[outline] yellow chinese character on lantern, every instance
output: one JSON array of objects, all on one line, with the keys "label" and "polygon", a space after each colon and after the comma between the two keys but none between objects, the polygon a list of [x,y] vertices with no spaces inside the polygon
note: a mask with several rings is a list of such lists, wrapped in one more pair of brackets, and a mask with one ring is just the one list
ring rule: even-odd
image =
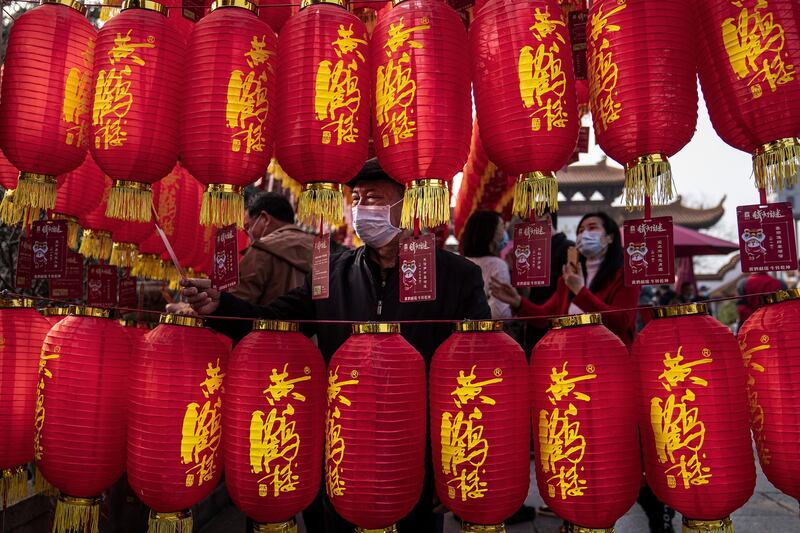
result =
[{"label": "yellow chinese character on lantern", "polygon": [[155,48],[155,38],[149,37],[145,43],[133,43],[131,34],[133,30],[131,28],[124,36],[119,32],[114,40],[114,47],[108,52],[109,60],[112,65],[127,59],[139,66],[144,66],[145,62],[138,54],[138,50],[143,49],[150,49]]},{"label": "yellow chinese character on lantern", "polygon": [[551,370],[551,385],[547,388],[548,399],[554,405],[562,399],[572,394],[578,400],[589,402],[591,398],[586,394],[575,390],[577,384],[584,381],[595,379],[598,376],[594,373],[588,374],[571,378],[568,378],[569,372],[567,369],[567,362],[564,362],[559,372],[554,366]]},{"label": "yellow chinese character on lantern", "polygon": [[328,409],[329,413],[326,422],[325,458],[326,462],[326,491],[329,497],[342,496],[346,490],[346,483],[341,477],[342,470],[341,466],[346,450],[346,443],[342,435],[342,430],[340,422],[341,412],[336,402],[347,407],[351,406],[351,400],[342,394],[343,388],[359,384],[357,370],[351,373],[352,380],[339,381],[339,366],[329,373],[327,394],[328,398]]},{"label": "yellow chinese character on lantern", "polygon": [[300,477],[293,474],[292,468],[300,447],[300,437],[295,431],[295,421],[291,419],[295,412],[291,404],[287,404],[278,416],[278,408],[274,408],[267,414],[259,410],[253,412],[250,427],[250,461],[251,471],[256,474],[265,473],[258,481],[258,485],[265,484],[272,487],[272,495],[277,498],[281,493],[295,491]]},{"label": "yellow chinese character on lantern", "polygon": [[460,408],[476,398],[480,397],[481,403],[489,405],[495,405],[495,400],[487,396],[482,395],[483,388],[487,386],[503,382],[502,377],[492,378],[484,381],[474,382],[477,378],[475,374],[476,365],[473,365],[468,375],[462,370],[459,371],[459,375],[456,379],[458,387],[450,393],[454,397],[454,405]]},{"label": "yellow chinese character on lantern", "polygon": [[721,24],[722,37],[730,64],[739,79],[747,79],[753,98],[759,98],[763,93],[762,83],[766,83],[768,88],[773,92],[780,86],[788,83],[794,79],[794,65],[786,62],[787,56],[784,51],[785,41],[785,33],[781,24],[775,22],[773,13],[768,11],[769,7],[767,0],[757,0],[752,12],[741,0],[730,0],[731,4],[740,9],[738,17],[725,19]]},{"label": "yellow chinese character on lantern", "polygon": [[349,28],[339,25],[338,38],[331,43],[333,49],[339,59],[335,63],[328,60],[321,61],[316,74],[314,100],[316,118],[323,123],[321,140],[322,144],[331,144],[335,137],[335,145],[357,142],[359,131],[355,124],[355,116],[360,107],[362,96],[358,87],[359,79],[358,75],[359,67],[365,63],[365,57],[360,48],[366,47],[367,41],[353,37],[352,24]]},{"label": "yellow chinese character on lantern", "polygon": [[87,122],[86,118],[89,108],[89,102],[91,78],[91,65],[87,68],[73,67],[69,71],[65,84],[62,112],[63,120],[69,125],[65,140],[66,144],[80,147],[86,145],[86,134]]},{"label": "yellow chinese character on lantern", "polygon": [[219,359],[214,363],[209,363],[206,372],[206,377],[201,384],[201,391],[206,399],[203,405],[193,402],[187,405],[182,425],[181,456],[182,463],[191,466],[187,471],[186,486],[193,486],[196,479],[199,486],[213,478],[216,468],[215,459],[221,436],[221,413],[222,401],[218,393],[222,386],[224,376],[221,372]]},{"label": "yellow chinese character on lantern", "polygon": [[44,424],[45,419],[44,392],[46,383],[45,379],[53,379],[52,371],[46,368],[47,361],[61,358],[58,353],[51,354],[47,354],[42,350],[38,366],[39,376],[36,392],[36,402],[34,426],[35,431],[34,442],[35,460],[41,460],[43,456],[43,449],[41,443],[41,434]]},{"label": "yellow chinese character on lantern", "polygon": [[292,379],[287,379],[289,376],[287,369],[289,364],[287,362],[280,373],[273,368],[270,378],[271,384],[264,392],[266,398],[270,405],[274,406],[276,402],[278,402],[290,395],[296,400],[301,401],[305,401],[305,396],[299,393],[294,392],[295,384],[302,382],[311,380],[311,376],[307,375]]},{"label": "yellow chinese character on lantern", "polygon": [[251,49],[244,53],[247,63],[253,70],[246,73],[241,70],[233,70],[229,78],[226,101],[226,126],[235,132],[231,134],[231,151],[249,154],[253,152],[264,152],[263,125],[268,113],[269,105],[267,90],[267,85],[269,70],[265,64],[273,52],[265,50],[266,42],[266,35],[261,40],[254,36],[251,42]]},{"label": "yellow chinese character on lantern", "polygon": [[[707,349],[703,350],[703,358],[686,363],[680,346],[674,357],[671,352],[666,352],[664,358],[664,370],[659,378],[664,389],[672,393],[665,398],[655,397],[651,398],[650,418],[655,440],[656,450],[659,462],[671,465],[666,471],[668,487],[677,488],[677,479],[681,480],[684,490],[694,486],[708,484],[712,476],[710,467],[703,467],[700,455],[705,437],[705,426],[699,417],[699,408],[690,406],[696,399],[696,394],[683,383],[688,379],[691,384],[707,388],[708,380],[691,375],[696,367],[713,362]],[[678,387],[682,388],[682,394],[678,394]]]},{"label": "yellow chinese character on lantern", "polygon": [[387,57],[390,57],[402,47],[421,49],[423,45],[417,41],[411,39],[412,33],[416,31],[429,30],[431,25],[426,24],[410,27],[406,27],[404,17],[401,17],[397,24],[391,24],[388,33],[388,39],[384,46],[386,50]]},{"label": "yellow chinese character on lantern", "polygon": [[592,45],[592,53],[588,55],[589,85],[590,100],[592,104],[592,112],[596,116],[595,127],[600,133],[606,130],[609,125],[619,119],[622,105],[615,100],[618,77],[618,66],[614,61],[610,49],[610,43],[604,35],[608,33],[617,32],[622,28],[617,24],[612,24],[609,18],[627,8],[627,2],[618,3],[609,11],[605,13],[602,7],[591,15],[588,22],[588,40]]},{"label": "yellow chinese character on lantern", "polygon": [[[549,7],[546,7],[543,13],[540,8],[536,8],[534,15],[535,22],[529,29],[537,40],[541,41],[552,33],[555,32],[558,27],[566,27],[565,23],[561,20],[551,18],[549,11]],[[564,38],[560,35],[556,35],[557,39],[561,42],[565,44]]]},{"label": "yellow chinese character on lantern", "polygon": [[747,385],[751,419],[751,425],[758,455],[761,465],[769,465],[771,461],[771,453],[766,444],[766,435],[764,431],[766,414],[763,407],[760,403],[758,392],[755,388],[757,374],[763,374],[766,370],[764,366],[754,360],[754,355],[771,348],[768,335],[762,335],[757,343],[751,347],[747,346],[749,335],[745,335],[739,343],[744,364],[748,371]]}]

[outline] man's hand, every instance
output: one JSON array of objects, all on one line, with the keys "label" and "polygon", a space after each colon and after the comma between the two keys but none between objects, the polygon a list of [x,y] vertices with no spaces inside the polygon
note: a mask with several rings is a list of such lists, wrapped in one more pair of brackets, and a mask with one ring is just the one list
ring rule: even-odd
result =
[{"label": "man's hand", "polygon": [[197,316],[197,314],[194,310],[188,303],[182,302],[177,302],[173,303],[168,303],[166,306],[166,312],[169,314],[183,315],[190,316]]},{"label": "man's hand", "polygon": [[192,278],[181,281],[182,288],[181,293],[184,298],[198,315],[209,315],[214,313],[218,309],[220,300],[220,291],[216,290],[211,287],[211,280],[205,279]]}]

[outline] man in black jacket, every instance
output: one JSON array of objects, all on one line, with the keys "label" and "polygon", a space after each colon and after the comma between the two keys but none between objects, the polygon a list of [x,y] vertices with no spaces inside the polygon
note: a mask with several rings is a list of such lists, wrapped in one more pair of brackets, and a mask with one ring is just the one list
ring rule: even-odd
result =
[{"label": "man in black jacket", "polygon": [[[198,314],[202,315],[293,320],[339,320],[356,322],[375,321],[387,322],[404,321],[490,319],[490,310],[486,301],[480,269],[464,258],[442,250],[436,250],[436,301],[400,304],[399,297],[400,276],[398,266],[399,244],[402,231],[398,229],[403,200],[404,187],[391,179],[373,159],[369,161],[351,183],[353,187],[353,216],[355,229],[366,245],[330,258],[330,298],[322,300],[312,300],[311,279],[307,277],[305,283],[267,306],[255,306],[226,293],[211,290],[209,280],[190,280],[182,293]],[[401,331],[405,339],[419,351],[428,365],[436,348],[449,337],[453,330],[452,324],[402,324]],[[409,516],[398,524],[399,533],[434,532],[432,471],[428,457],[426,478],[419,503]],[[311,324],[307,332],[318,336],[319,346],[327,362],[351,334],[350,325],[328,324]],[[250,330],[251,322],[211,319],[209,325],[237,340]],[[336,518],[336,526],[326,528],[330,532],[353,532],[353,527]],[[315,533],[323,529],[311,529]]]}]

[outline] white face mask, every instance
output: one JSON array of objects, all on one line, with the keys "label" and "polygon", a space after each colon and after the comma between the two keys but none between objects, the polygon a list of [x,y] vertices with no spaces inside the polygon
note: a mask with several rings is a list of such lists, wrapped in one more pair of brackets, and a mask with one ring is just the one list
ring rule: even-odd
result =
[{"label": "white face mask", "polygon": [[353,225],[356,233],[361,240],[367,245],[374,248],[379,248],[385,246],[395,238],[402,231],[391,223],[391,208],[402,202],[399,201],[392,205],[372,206],[353,206],[352,211]]},{"label": "white face mask", "polygon": [[591,258],[597,257],[602,255],[608,247],[608,243],[604,242],[604,233],[600,231],[585,231],[577,236],[576,245],[579,251],[584,257]]}]

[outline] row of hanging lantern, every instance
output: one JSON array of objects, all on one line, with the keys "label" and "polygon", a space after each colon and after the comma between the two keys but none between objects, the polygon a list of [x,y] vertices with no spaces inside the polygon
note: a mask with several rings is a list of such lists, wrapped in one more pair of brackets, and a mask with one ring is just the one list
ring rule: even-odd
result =
[{"label": "row of hanging lantern", "polygon": [[[119,327],[106,310],[78,307],[52,313],[52,327],[26,299],[1,301],[2,367],[17,369],[3,375],[1,422],[10,430],[0,446],[3,503],[9,503],[23,494],[27,476],[23,466],[34,457],[43,476],[61,492],[56,514],[56,532],[97,525],[98,497],[126,470],[133,490],[151,509],[151,531],[184,531],[192,519],[187,510],[210,493],[225,467],[228,487],[235,504],[256,522],[290,528],[294,515],[309,505],[317,490],[324,456],[326,493],[339,514],[362,529],[387,531],[410,511],[419,497],[424,473],[426,403],[425,366],[419,354],[400,336],[398,324],[361,324],[330,361],[327,374],[319,350],[291,323],[261,320],[234,351],[197,318],[164,315],[154,331]],[[780,291],[741,328],[740,343],[699,304],[659,308],[628,353],[621,341],[602,326],[599,314],[560,318],[534,350],[529,371],[522,350],[493,322],[463,322],[434,355],[430,373],[431,440],[437,494],[465,522],[463,531],[497,531],[527,496],[530,428],[534,428],[536,480],[545,503],[578,527],[608,531],[634,502],[642,481],[639,450],[641,440],[647,482],[660,499],[683,514],[686,531],[732,531],[729,515],[748,500],[756,483],[749,434],[752,427],[762,467],[770,480],[792,497],[799,497],[800,462],[795,458],[798,366],[789,327],[800,309],[800,291]]]}]

